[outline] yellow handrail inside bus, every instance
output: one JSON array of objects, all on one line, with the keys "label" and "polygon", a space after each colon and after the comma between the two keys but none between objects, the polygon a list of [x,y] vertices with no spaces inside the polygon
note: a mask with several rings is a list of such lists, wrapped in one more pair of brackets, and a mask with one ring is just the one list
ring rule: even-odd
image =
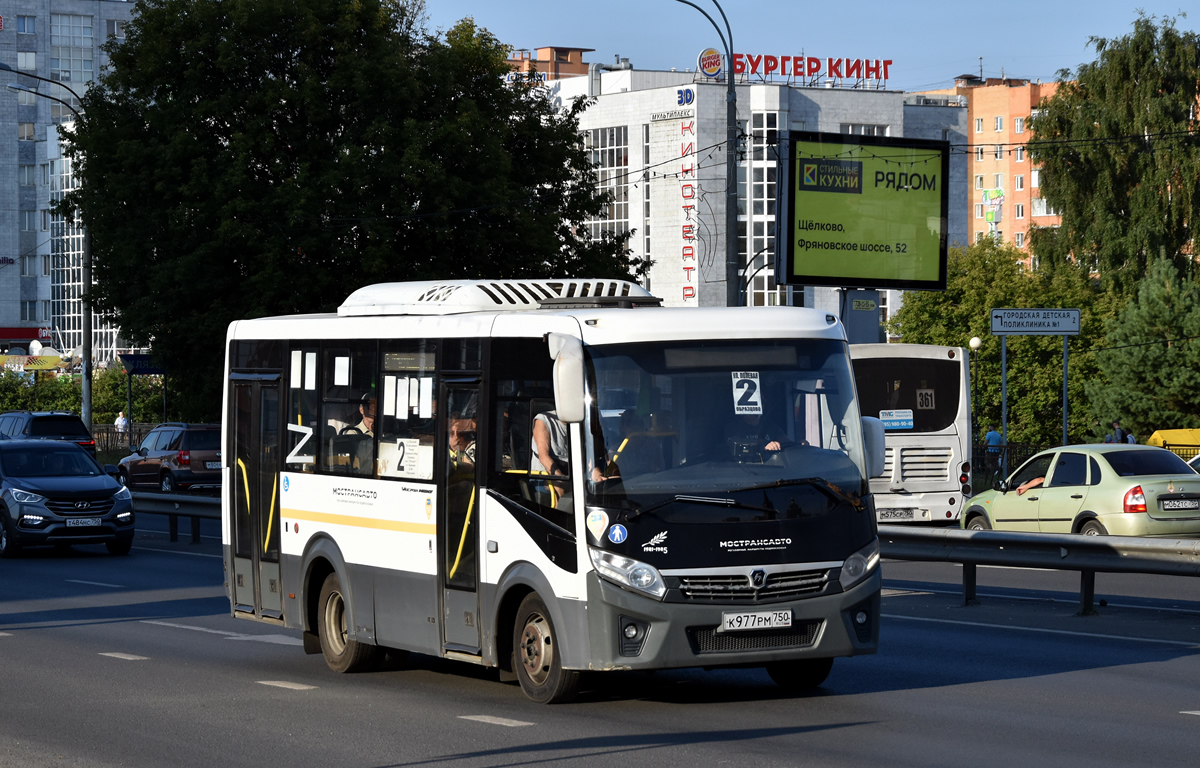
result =
[{"label": "yellow handrail inside bus", "polygon": [[626,437],[615,452],[612,458],[609,462],[603,475],[606,478],[610,477],[613,470],[617,465],[618,460],[621,453],[629,443],[630,437]]},{"label": "yellow handrail inside bus", "polygon": [[[506,474],[514,474],[534,476],[549,476],[550,472],[539,470],[522,470],[511,469],[503,471]],[[546,482],[548,487],[551,499],[551,506],[556,508],[558,501],[558,494],[553,482]]]},{"label": "yellow handrail inside bus", "polygon": [[272,497],[270,505],[267,511],[268,519],[268,527],[264,543],[263,554],[267,554],[270,539],[273,528],[274,516],[274,508],[278,487],[278,474],[277,472],[274,484],[273,482]]},{"label": "yellow handrail inside bus", "polygon": [[452,579],[456,572],[459,565],[473,509],[473,505],[477,488],[473,487],[466,516],[464,521],[463,528],[454,563],[447,578]]},{"label": "yellow handrail inside bus", "polygon": [[239,457],[237,460],[237,466],[241,469],[243,480],[243,484],[245,489],[247,506],[246,506],[248,517],[250,513],[250,495],[247,472],[245,465]]}]

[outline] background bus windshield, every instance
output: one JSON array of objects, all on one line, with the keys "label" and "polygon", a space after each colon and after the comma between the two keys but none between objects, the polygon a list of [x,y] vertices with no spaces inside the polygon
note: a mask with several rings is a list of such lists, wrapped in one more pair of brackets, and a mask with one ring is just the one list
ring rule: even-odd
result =
[{"label": "background bus windshield", "polygon": [[[589,504],[643,509],[682,494],[701,495],[729,500],[730,509],[704,507],[724,521],[739,517],[733,502],[762,510],[796,508],[798,498],[820,499],[804,515],[822,513],[857,501],[865,491],[860,426],[845,343],[826,340],[758,340],[654,343],[589,347],[592,406],[589,425]],[[833,487],[790,485],[784,490],[750,488],[803,478],[817,478]],[[705,514],[692,506],[671,516]]]},{"label": "background bus windshield", "polygon": [[896,429],[888,428],[888,432],[924,433],[941,431],[952,425],[958,416],[960,389],[963,375],[961,362],[952,360],[935,360],[916,358],[859,358],[854,361],[855,378],[862,414],[879,418],[882,411],[911,410],[913,424],[911,428]]}]

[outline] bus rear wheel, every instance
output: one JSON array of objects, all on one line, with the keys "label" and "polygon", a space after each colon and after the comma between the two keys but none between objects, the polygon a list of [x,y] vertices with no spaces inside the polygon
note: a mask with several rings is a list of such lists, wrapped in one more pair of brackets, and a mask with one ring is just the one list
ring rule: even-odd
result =
[{"label": "bus rear wheel", "polygon": [[832,668],[834,658],[819,658],[815,659],[803,659],[771,663],[766,666],[767,673],[777,685],[791,691],[806,691],[820,686],[827,678]]},{"label": "bus rear wheel", "polygon": [[550,704],[566,702],[574,698],[577,693],[580,680],[580,672],[563,670],[558,649],[558,639],[549,613],[544,602],[536,592],[525,597],[519,607],[514,625],[514,667],[521,687],[526,696],[537,703]]},{"label": "bus rear wheel", "polygon": [[320,591],[318,606],[318,634],[322,652],[328,666],[335,672],[344,673],[363,671],[373,666],[379,654],[378,647],[349,639],[347,623],[347,605],[338,575],[332,572],[325,580]]}]

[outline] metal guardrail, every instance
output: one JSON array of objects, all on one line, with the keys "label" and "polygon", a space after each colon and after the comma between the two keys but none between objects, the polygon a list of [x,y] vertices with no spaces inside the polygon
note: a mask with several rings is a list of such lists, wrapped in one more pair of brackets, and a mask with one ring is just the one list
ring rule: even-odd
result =
[{"label": "metal guardrail", "polygon": [[997,565],[1079,571],[1081,575],[1080,614],[1094,614],[1095,576],[1096,572],[1129,573],[1200,577],[1200,540],[1182,539],[1151,539],[1136,537],[1030,533],[949,529],[910,528],[905,526],[881,525],[879,529],[882,556],[890,559],[914,561],[953,562],[963,564],[963,604],[977,604],[976,587],[976,565]]},{"label": "metal guardrail", "polygon": [[169,537],[171,542],[178,542],[178,525],[180,517],[188,517],[191,521],[191,543],[196,544],[200,543],[200,520],[203,518],[220,520],[221,516],[221,502],[220,498],[195,496],[183,494],[168,494],[144,492],[132,493],[135,514],[155,514],[169,516]]}]

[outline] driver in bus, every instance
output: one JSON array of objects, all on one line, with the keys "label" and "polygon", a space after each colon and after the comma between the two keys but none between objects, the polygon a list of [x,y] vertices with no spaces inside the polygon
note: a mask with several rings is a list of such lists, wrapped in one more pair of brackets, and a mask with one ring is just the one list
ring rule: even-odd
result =
[{"label": "driver in bus", "polygon": [[775,424],[764,419],[761,414],[739,414],[727,423],[725,430],[725,440],[736,460],[759,454],[763,451],[777,452],[781,450],[782,444],[786,439],[786,433]]},{"label": "driver in bus", "polygon": [[345,427],[340,434],[345,435],[357,435],[373,436],[373,429],[377,412],[377,399],[368,393],[363,395],[359,406],[360,420],[356,425]]}]

